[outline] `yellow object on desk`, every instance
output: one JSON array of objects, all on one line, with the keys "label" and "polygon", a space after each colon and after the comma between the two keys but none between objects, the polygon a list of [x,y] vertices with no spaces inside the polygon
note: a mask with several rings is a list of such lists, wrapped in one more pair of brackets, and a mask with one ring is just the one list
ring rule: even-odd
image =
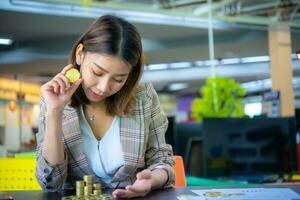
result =
[{"label": "yellow object on desk", "polygon": [[293,174],[291,177],[291,180],[294,181],[300,181],[300,174],[299,173],[295,173],[297,174]]},{"label": "yellow object on desk", "polygon": [[25,158],[0,158],[0,191],[4,191],[25,190],[41,190],[41,188],[37,181],[35,177],[35,173],[36,161],[35,159]]}]

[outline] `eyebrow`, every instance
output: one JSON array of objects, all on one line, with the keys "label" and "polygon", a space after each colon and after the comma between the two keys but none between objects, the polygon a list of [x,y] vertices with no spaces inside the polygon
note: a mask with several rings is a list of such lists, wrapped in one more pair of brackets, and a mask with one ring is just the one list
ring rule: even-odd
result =
[{"label": "eyebrow", "polygon": [[[110,72],[105,69],[101,67],[101,66],[94,62],[95,65],[100,69],[107,73],[108,73]],[[115,74],[118,76],[126,76],[129,74],[127,73],[123,74]]]}]

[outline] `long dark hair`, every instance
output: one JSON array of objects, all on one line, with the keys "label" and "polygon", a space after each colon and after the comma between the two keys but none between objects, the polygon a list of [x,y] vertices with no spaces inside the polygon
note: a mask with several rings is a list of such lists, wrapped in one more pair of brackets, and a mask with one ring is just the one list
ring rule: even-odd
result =
[{"label": "long dark hair", "polygon": [[[80,42],[83,46],[83,52],[101,53],[120,57],[122,59],[131,65],[131,70],[123,87],[115,94],[109,97],[105,101],[106,109],[109,114],[118,115],[122,115],[132,113],[135,103],[135,91],[142,73],[144,64],[141,37],[136,28],[131,24],[125,20],[115,16],[109,15],[104,15],[93,22],[86,32],[82,34],[80,38],[75,43],[71,51],[70,59],[70,63],[74,65],[80,71],[80,66],[76,64],[76,49]],[[82,104],[89,104],[90,102],[86,96],[81,85],[80,85],[71,98],[70,106],[75,107],[75,108]]]}]

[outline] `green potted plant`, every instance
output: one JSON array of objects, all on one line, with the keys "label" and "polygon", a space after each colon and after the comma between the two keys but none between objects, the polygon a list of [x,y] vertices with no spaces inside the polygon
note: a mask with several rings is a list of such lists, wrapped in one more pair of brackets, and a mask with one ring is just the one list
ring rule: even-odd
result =
[{"label": "green potted plant", "polygon": [[239,83],[237,83],[234,79],[230,78],[222,77],[213,77],[207,79],[205,84],[200,91],[202,94],[202,98],[195,98],[192,103],[191,108],[193,115],[197,121],[202,122],[203,118],[208,117],[240,117],[244,116],[244,113],[242,99],[246,92],[244,88],[241,87]]}]

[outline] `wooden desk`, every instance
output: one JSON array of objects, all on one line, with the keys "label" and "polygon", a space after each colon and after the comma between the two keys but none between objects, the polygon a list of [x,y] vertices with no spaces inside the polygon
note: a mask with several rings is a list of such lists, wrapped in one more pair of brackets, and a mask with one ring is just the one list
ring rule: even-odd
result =
[{"label": "wooden desk", "polygon": [[[59,193],[52,193],[40,191],[16,191],[14,192],[9,192],[9,193],[14,199],[15,200],[60,200],[63,196],[74,195],[75,191],[66,191]],[[201,187],[195,186],[193,187],[188,187],[178,188],[163,190],[154,191],[152,192],[147,196],[143,198],[139,198],[137,199],[150,200],[177,200],[177,196],[181,194],[192,194],[191,190],[196,189],[209,189],[218,188],[216,187]],[[285,185],[281,186],[275,185],[269,186],[271,185],[260,185],[262,186],[242,187],[221,187],[224,188],[277,188],[289,188],[300,194],[300,186],[298,185]],[[104,193],[110,193],[113,191],[111,190],[106,190],[108,191],[104,191]]]}]

